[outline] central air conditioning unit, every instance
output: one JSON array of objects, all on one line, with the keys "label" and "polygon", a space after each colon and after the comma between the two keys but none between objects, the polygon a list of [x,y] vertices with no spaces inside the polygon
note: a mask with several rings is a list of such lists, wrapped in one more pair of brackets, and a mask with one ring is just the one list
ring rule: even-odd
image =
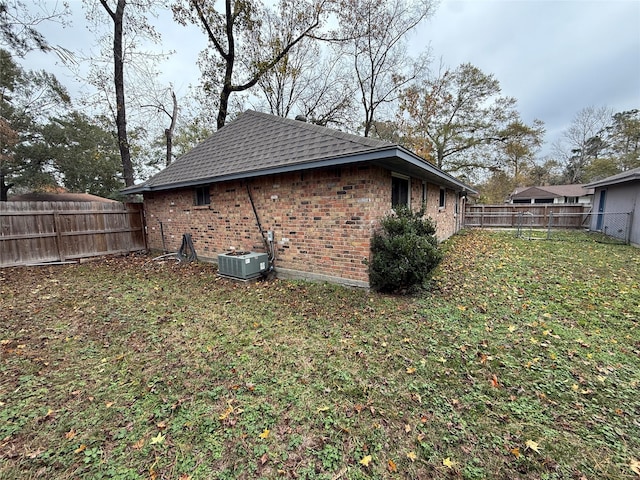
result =
[{"label": "central air conditioning unit", "polygon": [[269,265],[268,255],[266,253],[246,252],[232,252],[226,253],[218,254],[218,273],[222,276],[243,280],[255,279],[268,269]]}]

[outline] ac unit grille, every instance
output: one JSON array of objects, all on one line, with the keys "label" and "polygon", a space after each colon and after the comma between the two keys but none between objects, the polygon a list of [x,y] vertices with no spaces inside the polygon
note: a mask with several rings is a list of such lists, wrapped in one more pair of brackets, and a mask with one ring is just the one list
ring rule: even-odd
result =
[{"label": "ac unit grille", "polygon": [[228,253],[218,254],[218,274],[225,276],[245,280],[256,278],[268,269],[268,255],[264,253],[249,252],[240,254]]}]

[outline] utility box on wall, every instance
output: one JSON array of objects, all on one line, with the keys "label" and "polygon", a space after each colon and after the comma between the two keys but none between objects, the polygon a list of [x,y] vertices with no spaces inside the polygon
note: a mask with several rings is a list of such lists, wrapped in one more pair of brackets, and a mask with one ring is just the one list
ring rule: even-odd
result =
[{"label": "utility box on wall", "polygon": [[218,271],[220,275],[234,278],[242,280],[247,280],[259,277],[264,272],[268,269],[269,265],[268,257],[267,253],[246,252],[234,252],[232,253],[226,253],[218,254]]}]

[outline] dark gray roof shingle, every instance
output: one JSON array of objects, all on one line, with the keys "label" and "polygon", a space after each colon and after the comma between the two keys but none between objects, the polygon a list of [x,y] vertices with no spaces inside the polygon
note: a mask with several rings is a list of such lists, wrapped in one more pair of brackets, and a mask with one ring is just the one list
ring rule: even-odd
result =
[{"label": "dark gray roof shingle", "polygon": [[404,157],[411,157],[408,161],[418,164],[418,170],[426,169],[452,186],[466,188],[457,180],[420,158],[391,143],[350,134],[297,120],[288,119],[249,110],[241,114],[238,118],[215,133],[146,182],[123,190],[125,194],[207,184],[232,178],[255,176],[261,174],[273,173],[277,170],[293,170],[316,166],[320,163],[341,160],[347,162],[357,157],[359,162],[368,154],[380,156],[396,157],[400,148]]},{"label": "dark gray roof shingle", "polygon": [[246,111],[235,120],[215,133],[146,182],[146,186],[153,187],[212,179],[238,173],[246,173],[270,168],[303,163],[347,154],[358,153],[382,147],[388,147],[393,145],[381,141],[349,134],[300,121],[287,119],[253,111]]}]

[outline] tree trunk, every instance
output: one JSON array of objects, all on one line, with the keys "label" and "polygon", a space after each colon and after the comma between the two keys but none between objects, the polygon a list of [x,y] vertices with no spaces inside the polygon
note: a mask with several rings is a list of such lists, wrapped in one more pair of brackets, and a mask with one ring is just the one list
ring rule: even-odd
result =
[{"label": "tree trunk", "polygon": [[175,92],[171,92],[173,104],[172,114],[170,115],[171,121],[169,128],[165,129],[166,145],[166,166],[170,165],[172,161],[172,140],[177,118],[178,110],[177,98],[176,97]]},{"label": "tree trunk", "polygon": [[230,0],[225,0],[226,18],[226,36],[228,44],[228,50],[224,56],[225,62],[225,75],[223,87],[220,94],[220,99],[219,110],[217,118],[217,130],[221,129],[225,124],[228,111],[228,105],[230,96],[233,90],[233,74],[235,59],[234,17],[231,2]]},{"label": "tree trunk", "polygon": [[118,134],[118,141],[122,161],[124,178],[126,187],[134,184],[134,173],[130,155],[130,150],[127,136],[126,125],[126,119],[123,66],[124,62],[123,55],[123,18],[124,14],[125,0],[118,0],[114,22],[114,79],[116,94],[116,103],[117,107],[116,122]]},{"label": "tree trunk", "polygon": [[220,94],[219,105],[219,111],[217,117],[217,130],[221,129],[225,124],[228,111],[228,106],[229,100],[232,90],[225,84]]},{"label": "tree trunk", "polygon": [[1,172],[0,173],[0,202],[7,202],[8,200],[8,191],[12,188],[14,184],[13,183],[9,184],[5,184],[5,174]]},{"label": "tree trunk", "polygon": [[126,128],[126,115],[124,85],[124,76],[123,71],[124,67],[123,48],[123,23],[124,11],[126,4],[126,0],[118,0],[115,12],[111,10],[105,0],[100,0],[102,5],[111,17],[114,23],[113,53],[114,57],[114,82],[116,94],[116,123],[118,139],[118,143],[123,167],[123,175],[126,187],[134,185],[134,172],[131,160]]}]

